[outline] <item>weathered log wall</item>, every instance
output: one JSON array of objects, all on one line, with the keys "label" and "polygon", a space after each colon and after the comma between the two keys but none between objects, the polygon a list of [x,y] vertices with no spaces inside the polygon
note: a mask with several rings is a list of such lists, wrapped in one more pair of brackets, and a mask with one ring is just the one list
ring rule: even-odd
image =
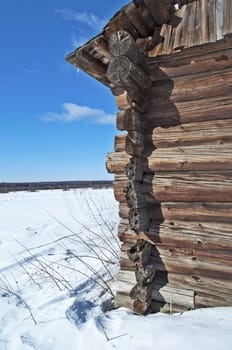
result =
[{"label": "weathered log wall", "polygon": [[[215,45],[215,50],[208,51],[204,46],[204,51],[193,61],[191,49],[188,60],[187,50],[182,57],[156,58],[150,60],[146,71],[153,84],[143,97],[141,88],[135,103],[130,98],[130,89],[117,97],[118,112],[117,125],[119,130],[126,130],[128,133],[116,137],[115,152],[108,155],[107,168],[116,174],[114,185],[115,197],[120,203],[120,217],[119,236],[122,242],[121,270],[118,276],[117,304],[131,307],[135,312],[154,311],[181,311],[200,307],[232,305],[232,242],[232,111],[231,81],[232,63],[232,52],[228,52],[226,41],[225,48]],[[149,265],[152,273],[145,282],[140,279],[145,275]],[[130,217],[137,211],[135,221]],[[145,249],[144,241],[150,242]]]},{"label": "weathered log wall", "polygon": [[134,0],[119,11],[104,28],[103,32],[68,56],[67,60],[111,88],[118,108],[117,119],[118,130],[127,132],[115,137],[115,151],[107,155],[107,168],[109,172],[116,174],[114,184],[115,198],[120,202],[120,214],[119,236],[122,242],[121,268],[118,278],[117,304],[130,307],[136,312],[157,311],[181,311],[199,307],[232,305],[232,247],[231,243],[232,231],[232,60],[232,2],[228,0]]}]

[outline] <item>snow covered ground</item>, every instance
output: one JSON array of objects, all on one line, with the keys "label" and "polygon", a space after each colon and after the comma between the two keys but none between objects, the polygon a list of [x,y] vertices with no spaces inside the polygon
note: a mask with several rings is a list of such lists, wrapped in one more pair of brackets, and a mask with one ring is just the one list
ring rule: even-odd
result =
[{"label": "snow covered ground", "polygon": [[94,190],[90,189],[79,189],[81,190],[26,192],[0,194],[0,350],[25,350],[29,349],[44,350],[94,350],[103,349],[138,350],[143,349],[170,350],[213,349],[232,350],[232,308],[205,309],[172,315],[159,314],[146,316],[136,316],[124,308],[104,313],[102,303],[110,299],[115,290],[111,278],[116,274],[119,249],[116,235],[118,208],[111,189]]}]

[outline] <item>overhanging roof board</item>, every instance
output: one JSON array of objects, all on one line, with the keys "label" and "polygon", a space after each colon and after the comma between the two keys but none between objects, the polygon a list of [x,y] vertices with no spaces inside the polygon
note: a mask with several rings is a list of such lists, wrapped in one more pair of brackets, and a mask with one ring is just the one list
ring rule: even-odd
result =
[{"label": "overhanging roof board", "polygon": [[110,36],[117,31],[124,30],[130,33],[135,40],[142,39],[150,37],[153,42],[153,49],[147,52],[148,56],[153,57],[160,55],[172,54],[188,48],[218,41],[222,39],[226,35],[232,32],[232,0],[226,0],[136,0],[123,7],[106,25],[101,33],[73,52],[66,57],[67,61],[89,74],[107,86],[112,87],[106,73],[111,57],[108,47]]}]

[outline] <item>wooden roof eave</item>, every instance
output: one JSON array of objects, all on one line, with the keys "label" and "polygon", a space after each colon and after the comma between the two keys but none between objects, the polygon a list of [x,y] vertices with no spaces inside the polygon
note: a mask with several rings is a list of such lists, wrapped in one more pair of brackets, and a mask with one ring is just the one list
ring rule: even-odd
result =
[{"label": "wooden roof eave", "polygon": [[214,7],[215,2],[204,2],[202,3],[197,0],[134,0],[124,7],[107,23],[102,32],[82,46],[67,56],[66,60],[75,66],[83,70],[90,75],[107,86],[113,87],[107,77],[107,69],[112,57],[108,47],[110,38],[113,33],[122,30],[128,32],[136,42],[137,46],[142,41],[152,38],[153,49],[147,49],[148,56],[153,58],[159,56],[181,52],[186,48],[195,47],[217,42],[221,40],[227,35],[232,32],[232,21],[231,23],[232,4],[230,0],[218,0],[221,6]]},{"label": "wooden roof eave", "polygon": [[[81,69],[102,83],[109,87],[112,85],[108,80],[106,74],[109,58],[109,54],[106,48],[106,42],[104,45],[104,37],[103,33],[101,33],[95,37],[68,55],[64,58],[70,63],[76,67]],[[99,45],[101,48],[102,60],[96,58],[91,52],[92,48],[97,46],[98,41],[100,43]]]},{"label": "wooden roof eave", "polygon": [[[156,19],[150,14],[150,10],[152,10],[152,0],[144,0],[138,3],[138,1],[133,1],[121,8],[121,10],[116,13],[105,26],[102,32],[86,43],[68,55],[66,56],[66,60],[73,65],[81,69],[93,77],[107,86],[112,88],[112,85],[107,78],[106,73],[109,61],[112,58],[108,48],[108,43],[111,35],[117,31],[124,30],[130,33],[134,39],[144,38],[153,35],[154,27],[161,24],[161,22],[166,21],[168,16],[168,11],[164,10],[166,5],[162,5],[163,2],[166,3],[170,1],[158,1],[162,6],[162,11],[157,13],[162,17],[157,17],[156,13]],[[144,5],[146,9],[144,12]],[[149,10],[147,11],[147,6]]]}]

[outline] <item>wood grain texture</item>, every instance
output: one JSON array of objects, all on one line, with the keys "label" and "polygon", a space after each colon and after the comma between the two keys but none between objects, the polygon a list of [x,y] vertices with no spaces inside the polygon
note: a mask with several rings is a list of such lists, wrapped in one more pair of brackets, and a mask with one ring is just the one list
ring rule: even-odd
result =
[{"label": "wood grain texture", "polygon": [[154,199],[154,203],[171,201],[180,202],[216,202],[220,203],[227,202],[231,202],[232,198],[232,171],[223,173],[195,172],[172,172],[156,173],[154,176],[150,175],[143,177],[144,184],[142,187],[144,193],[149,193]]},{"label": "wood grain texture", "polygon": [[157,148],[163,148],[179,146],[190,146],[202,144],[205,144],[216,141],[221,142],[228,141],[232,141],[232,119],[224,119],[226,120],[206,121],[199,122],[193,123],[183,124],[173,127],[166,128],[158,127],[154,129],[152,134],[148,134],[145,136],[147,145],[153,145]]}]

